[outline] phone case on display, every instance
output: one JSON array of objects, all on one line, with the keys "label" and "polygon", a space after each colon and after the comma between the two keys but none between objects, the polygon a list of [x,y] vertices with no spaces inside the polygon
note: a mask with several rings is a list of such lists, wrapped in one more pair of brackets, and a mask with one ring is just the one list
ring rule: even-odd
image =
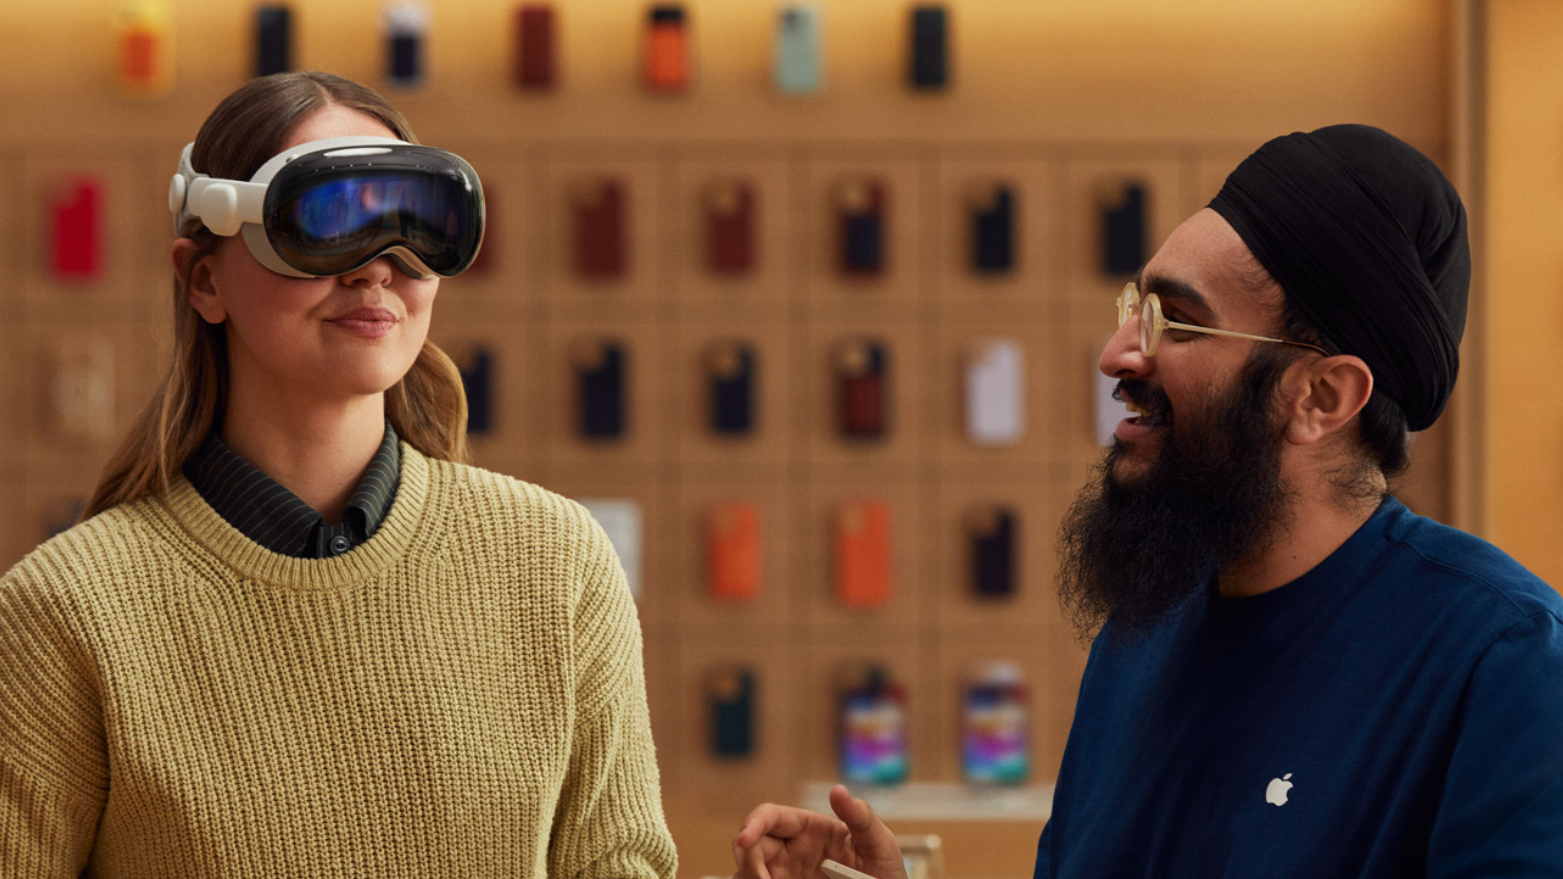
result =
[{"label": "phone case on display", "polygon": [[948,63],[947,14],[945,7],[938,5],[923,5],[912,8],[910,82],[913,88],[921,90],[935,90],[947,87],[949,78]]},{"label": "phone case on display", "polygon": [[647,87],[654,91],[668,93],[680,92],[688,87],[690,80],[689,40],[684,6],[673,4],[660,4],[652,7],[649,14],[649,26],[646,34],[644,79]]},{"label": "phone case on display", "polygon": [[716,504],[708,510],[706,518],[707,546],[707,569],[709,589],[713,599],[728,603],[744,603],[752,601],[759,596],[762,584],[760,515],[755,505],[747,502],[733,501]]},{"label": "phone case on display", "polygon": [[73,444],[102,443],[112,441],[115,435],[116,378],[119,373],[113,344],[101,338],[72,337],[61,339],[51,352],[46,390],[49,414],[49,436],[56,440]]},{"label": "phone case on display", "polygon": [[117,26],[117,53],[116,78],[119,91],[126,98],[154,98],[166,95],[172,87],[172,49],[170,39],[171,10],[165,0],[132,0],[121,5]]},{"label": "phone case on display", "polygon": [[751,756],[756,751],[756,716],[758,697],[757,677],[753,670],[744,666],[714,668],[705,679],[705,690],[709,706],[710,726],[710,750],[718,757],[735,758]]},{"label": "phone case on display", "polygon": [[517,85],[524,89],[550,89],[555,83],[555,55],[556,33],[555,9],[549,4],[527,3],[517,9],[515,20],[516,31],[513,76]]},{"label": "phone case on display", "polygon": [[893,543],[892,517],[887,504],[879,501],[860,500],[846,502],[836,510],[834,525],[835,590],[838,601],[846,607],[857,609],[881,608],[890,602],[892,591]]},{"label": "phone case on display", "polygon": [[389,0],[383,8],[382,17],[386,34],[386,77],[392,85],[402,87],[415,87],[423,84],[425,59],[424,44],[431,16],[430,8],[421,0]]},{"label": "phone case on display", "polygon": [[491,430],[493,423],[493,407],[495,397],[493,383],[493,356],[487,347],[476,347],[458,364],[468,408],[468,433],[481,436]]},{"label": "phone case on display", "polygon": [[627,428],[627,391],[628,353],[619,342],[597,340],[578,343],[574,352],[579,398],[579,427],[581,436],[592,439],[612,439],[622,437]]},{"label": "phone case on display", "polygon": [[1101,202],[1101,220],[1103,240],[1102,269],[1107,275],[1129,275],[1139,270],[1146,260],[1146,228],[1147,196],[1145,187],[1138,183],[1129,183],[1108,192]]},{"label": "phone case on display", "polygon": [[705,213],[707,266],[711,272],[721,275],[742,275],[752,271],[755,260],[755,226],[756,200],[753,188],[748,182],[740,180],[719,180],[706,187],[703,199]]},{"label": "phone case on display", "polygon": [[88,498],[82,496],[57,497],[45,505],[40,525],[43,539],[58,535],[74,527],[85,507]]},{"label": "phone case on display", "polygon": [[1025,424],[1024,389],[1024,358],[1019,343],[1008,339],[984,339],[976,342],[967,355],[965,383],[966,387],[966,421],[968,435],[973,443],[984,446],[1012,445],[1022,440]]},{"label": "phone case on display", "polygon": [[971,585],[975,596],[982,598],[1006,598],[1014,595],[1017,587],[1017,541],[1018,515],[1006,506],[992,504],[978,506],[969,512],[965,520],[969,546]]},{"label": "phone case on display", "polygon": [[492,272],[498,262],[503,238],[500,232],[504,219],[500,206],[503,199],[496,187],[486,186],[483,193],[484,209],[484,231],[482,240],[476,256],[463,275],[469,278],[481,277]]},{"label": "phone case on display", "polygon": [[1015,234],[1014,211],[1016,198],[1013,187],[1000,183],[986,183],[973,186],[968,198],[971,214],[971,263],[973,271],[982,275],[1005,274],[1015,269]]},{"label": "phone case on display", "polygon": [[[1112,443],[1118,423],[1129,415],[1124,403],[1114,399],[1113,395],[1119,382],[1118,377],[1105,375],[1095,367],[1097,361],[1093,358],[1091,362],[1091,377],[1093,392],[1095,438],[1100,446],[1107,446]],[[1096,347],[1096,351],[1106,347],[1106,339]]]},{"label": "phone case on display", "polygon": [[260,77],[292,70],[291,53],[291,10],[287,5],[271,4],[258,7],[255,13],[256,52],[255,57],[255,76]]},{"label": "phone case on display", "polygon": [[888,197],[884,184],[875,180],[848,180],[836,186],[833,195],[839,231],[840,271],[847,276],[874,276],[882,273],[887,265],[885,249]]},{"label": "phone case on display", "polygon": [[102,241],[103,203],[102,183],[95,178],[78,176],[65,182],[50,193],[51,269],[55,278],[63,281],[82,282],[99,280],[103,271]]},{"label": "phone case on display", "polygon": [[577,273],[584,278],[601,280],[621,278],[628,270],[627,197],[624,185],[616,179],[605,178],[591,181],[583,181],[572,187],[572,199],[575,218],[575,262]]},{"label": "phone case on display", "polygon": [[849,339],[838,345],[833,357],[837,380],[838,426],[842,435],[850,439],[882,439],[888,434],[888,381],[889,357],[887,347],[879,341],[865,339]]},{"label": "phone case on display", "polygon": [[710,399],[710,426],[716,434],[726,436],[744,436],[753,431],[756,419],[757,356],[751,344],[742,341],[724,340],[712,344],[707,352],[705,360]]},{"label": "phone case on display", "polygon": [[839,698],[839,740],[842,781],[849,783],[887,785],[905,782],[910,766],[909,729],[906,693],[902,685],[890,679],[885,670],[876,665],[851,671],[848,682],[841,687]]},{"label": "phone case on display", "polygon": [[634,500],[622,498],[587,498],[578,499],[581,504],[603,529],[625,572],[629,591],[633,599],[640,600],[642,596],[643,542],[643,518],[640,504]]},{"label": "phone case on display", "polygon": [[968,674],[963,684],[962,726],[963,776],[968,783],[1021,784],[1028,778],[1030,766],[1028,699],[1023,676],[1018,666],[1004,661],[982,664]]},{"label": "phone case on display", "polygon": [[814,5],[790,5],[780,10],[775,55],[775,83],[778,90],[787,94],[800,95],[816,93],[821,87],[821,12]]}]

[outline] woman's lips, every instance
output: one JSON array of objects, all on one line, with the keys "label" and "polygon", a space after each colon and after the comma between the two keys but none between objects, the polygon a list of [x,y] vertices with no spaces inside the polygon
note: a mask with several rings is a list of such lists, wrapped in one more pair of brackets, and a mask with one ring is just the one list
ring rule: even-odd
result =
[{"label": "woman's lips", "polygon": [[352,310],[326,321],[355,335],[367,338],[377,338],[385,335],[393,329],[397,322],[395,314],[388,309],[367,307]]}]

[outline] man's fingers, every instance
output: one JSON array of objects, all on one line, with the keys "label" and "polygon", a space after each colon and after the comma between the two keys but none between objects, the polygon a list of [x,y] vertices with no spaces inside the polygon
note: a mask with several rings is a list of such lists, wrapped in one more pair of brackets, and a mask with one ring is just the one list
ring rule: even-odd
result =
[{"label": "man's fingers", "polygon": [[764,804],[752,810],[745,819],[744,824],[734,843],[744,849],[752,848],[762,838],[769,835],[784,838],[790,838],[802,832],[805,822],[797,813],[801,810],[769,804]]},{"label": "man's fingers", "polygon": [[850,793],[844,785],[836,785],[830,790],[829,797],[833,812],[857,835],[869,830],[876,824],[876,819],[872,810],[866,801],[851,797]]},{"label": "man's fingers", "polygon": [[750,848],[767,836],[782,839],[791,839],[812,834],[828,836],[839,826],[839,822],[829,816],[799,808],[765,804],[755,809],[746,817],[743,827],[733,842],[743,848]]},{"label": "man's fingers", "polygon": [[849,849],[850,859],[842,862],[882,879],[905,879],[905,871],[899,846],[893,833],[875,814],[866,801],[852,797],[844,785],[836,785],[830,792],[831,806],[843,823],[847,838],[843,840],[844,848]]},{"label": "man's fingers", "polygon": [[746,849],[740,847],[735,839],[733,846],[733,853],[735,864],[737,868],[734,879],[771,879],[763,847],[758,845]]}]

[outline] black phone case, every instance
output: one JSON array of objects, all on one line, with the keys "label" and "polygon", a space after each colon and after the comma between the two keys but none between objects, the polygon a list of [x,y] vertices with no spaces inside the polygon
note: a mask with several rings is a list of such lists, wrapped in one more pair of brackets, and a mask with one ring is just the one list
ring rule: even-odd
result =
[{"label": "black phone case", "polygon": [[755,753],[755,712],[758,698],[756,676],[749,668],[718,669],[708,678],[707,691],[710,707],[710,747],[713,754],[726,758],[745,757]]},{"label": "black phone case", "polygon": [[1130,183],[1124,187],[1120,204],[1103,206],[1102,217],[1104,248],[1102,262],[1104,273],[1111,275],[1128,275],[1138,271],[1146,260],[1146,191],[1140,183]]},{"label": "black phone case", "polygon": [[857,184],[863,187],[866,203],[859,208],[849,208],[838,204],[841,240],[841,271],[848,276],[865,276],[880,274],[885,266],[885,213],[887,200],[884,185],[876,181]]},{"label": "black phone case", "polygon": [[755,423],[755,390],[757,366],[757,356],[752,346],[745,342],[720,343],[711,350],[707,365],[711,407],[711,426],[714,432],[723,435],[743,435],[752,431]]},{"label": "black phone case", "polygon": [[389,63],[388,78],[395,84],[406,86],[420,84],[422,77],[422,36],[418,34],[394,33],[389,36],[388,55]]},{"label": "black phone case", "polygon": [[991,202],[985,207],[975,208],[972,213],[972,269],[979,274],[999,274],[1011,271],[1014,266],[1014,222],[1013,218],[1015,197],[1013,189],[1006,185],[996,185],[991,194]]},{"label": "black phone case", "polygon": [[1016,514],[1011,510],[1003,507],[981,512],[980,521],[971,525],[969,532],[972,566],[971,571],[973,591],[978,596],[988,598],[1012,596],[1016,590],[1017,573],[1016,556]]},{"label": "black phone case", "polygon": [[478,348],[471,354],[466,363],[459,366],[468,408],[468,433],[475,435],[485,435],[492,427],[494,393],[492,369],[493,357],[487,348]]},{"label": "black phone case", "polygon": [[578,367],[580,430],[582,436],[593,439],[608,439],[622,437],[626,427],[626,378],[628,354],[621,345],[615,342],[602,342],[596,364]]},{"label": "black phone case", "polygon": [[291,70],[291,10],[285,5],[260,6],[256,11],[256,39],[255,76],[260,77]]},{"label": "black phone case", "polygon": [[948,83],[947,14],[943,6],[924,5],[913,8],[912,16],[911,55],[910,82],[913,88],[924,90],[943,89]]}]

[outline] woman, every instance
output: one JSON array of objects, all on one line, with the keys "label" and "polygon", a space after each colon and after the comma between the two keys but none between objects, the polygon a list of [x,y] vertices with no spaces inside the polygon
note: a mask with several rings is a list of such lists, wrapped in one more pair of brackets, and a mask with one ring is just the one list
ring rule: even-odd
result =
[{"label": "woman", "polygon": [[[225,99],[203,126],[170,193],[182,236],[175,242],[177,353],[170,374],[109,465],[79,525],[35,550],[0,582],[0,876],[374,876],[672,877],[676,859],[662,814],[646,705],[638,624],[618,560],[601,530],[578,505],[530,485],[465,465],[465,407],[458,371],[426,337],[439,279],[469,265],[481,234],[481,189],[466,163],[446,152],[389,142],[414,140],[402,117],[372,90],[324,73],[296,73],[257,79]],[[263,192],[286,203],[263,228],[254,195]]]}]

